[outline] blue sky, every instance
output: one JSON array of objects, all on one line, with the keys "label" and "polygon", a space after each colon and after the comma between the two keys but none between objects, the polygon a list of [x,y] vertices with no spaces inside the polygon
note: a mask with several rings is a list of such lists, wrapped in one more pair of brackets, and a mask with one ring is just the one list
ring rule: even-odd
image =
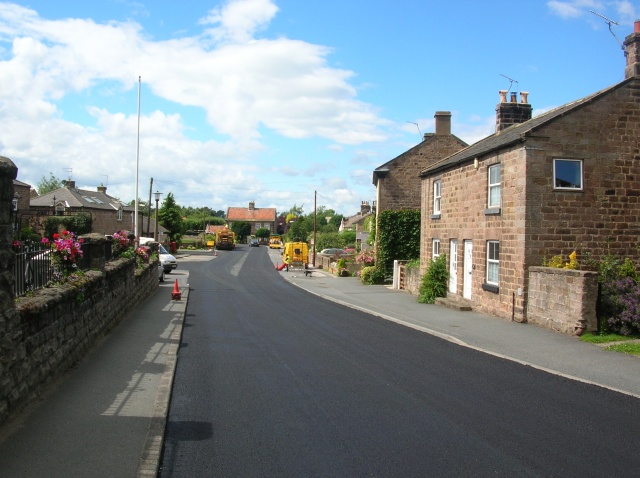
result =
[{"label": "blue sky", "polygon": [[[326,0],[314,3],[298,0],[154,1],[105,0],[32,0],[0,3],[0,153],[19,166],[18,179],[34,186],[44,177],[72,178],[79,187],[90,189],[104,183],[110,194],[126,201],[134,199],[138,164],[138,197],[148,199],[151,177],[154,191],[173,193],[179,205],[220,209],[254,203],[286,212],[294,204],[311,213],[317,190],[317,203],[345,215],[356,214],[362,201],[374,201],[373,170],[417,144],[424,133],[433,132],[435,111],[452,112],[452,133],[471,144],[494,132],[498,90],[527,91],[535,114],[572,101],[623,80],[625,59],[620,45],[640,16],[640,1],[570,0],[566,1],[496,0],[485,2],[466,0]],[[137,134],[139,85],[141,98],[139,156]],[[612,35],[605,20],[591,11],[616,21]]]}]

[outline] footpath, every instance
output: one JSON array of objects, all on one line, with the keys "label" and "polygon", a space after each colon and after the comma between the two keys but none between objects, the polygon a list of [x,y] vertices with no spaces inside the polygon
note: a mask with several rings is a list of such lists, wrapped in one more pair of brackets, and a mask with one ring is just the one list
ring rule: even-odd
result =
[{"label": "footpath", "polygon": [[[40,400],[22,414],[0,428],[0,477],[155,477],[157,473],[177,356],[189,292],[188,271],[180,268],[171,273],[155,293],[124,320],[72,370],[53,385]],[[516,323],[473,312],[462,312],[434,305],[419,304],[415,296],[384,286],[365,286],[356,278],[340,278],[315,269],[311,275],[305,275],[304,271],[279,272],[284,279],[310,293],[479,351],[562,376],[603,387],[640,398],[640,358],[608,351],[574,338],[532,325]],[[182,295],[181,301],[170,300],[176,278]],[[274,264],[280,259],[279,255],[269,254]]]}]

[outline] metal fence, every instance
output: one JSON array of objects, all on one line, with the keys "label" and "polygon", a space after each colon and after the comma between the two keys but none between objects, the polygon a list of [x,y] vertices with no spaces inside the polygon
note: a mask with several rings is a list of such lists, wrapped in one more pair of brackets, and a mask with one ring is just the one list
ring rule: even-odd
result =
[{"label": "metal fence", "polygon": [[[54,279],[55,271],[51,261],[51,249],[50,245],[39,243],[27,243],[19,246],[14,246],[13,249],[16,254],[16,260],[14,266],[14,295],[17,297],[22,296],[31,291],[43,288]],[[78,260],[77,265],[80,270],[89,270],[91,262],[91,253],[96,250],[87,243],[82,243],[81,248],[84,255]],[[106,241],[103,256],[107,262],[112,259],[112,241]]]}]

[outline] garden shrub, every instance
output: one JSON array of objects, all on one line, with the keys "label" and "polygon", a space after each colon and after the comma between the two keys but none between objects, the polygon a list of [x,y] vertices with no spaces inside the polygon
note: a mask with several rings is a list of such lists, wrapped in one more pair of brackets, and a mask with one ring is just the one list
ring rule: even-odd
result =
[{"label": "garden shrub", "polygon": [[380,270],[377,266],[369,266],[363,268],[360,272],[360,278],[363,283],[369,285],[380,284],[384,284],[384,271]]},{"label": "garden shrub", "polygon": [[426,272],[423,276],[418,298],[418,302],[423,303],[434,304],[436,297],[446,297],[447,289],[447,283],[449,276],[446,259],[446,254],[442,254],[432,262],[431,262]]},{"label": "garden shrub", "polygon": [[606,324],[610,332],[614,332],[623,335],[629,335],[640,334],[640,285],[631,277],[622,277],[615,281],[603,284],[601,303],[601,312],[606,319]]}]

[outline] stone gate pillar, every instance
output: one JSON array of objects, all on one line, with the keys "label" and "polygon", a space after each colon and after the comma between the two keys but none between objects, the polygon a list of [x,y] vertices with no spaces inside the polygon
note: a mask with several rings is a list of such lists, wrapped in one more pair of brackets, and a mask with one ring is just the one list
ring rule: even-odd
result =
[{"label": "stone gate pillar", "polygon": [[[0,156],[0,363],[8,369],[15,355],[15,339],[20,333],[19,315],[15,305],[13,286],[15,279],[13,273],[15,258],[12,248],[13,230],[12,209],[12,201],[14,192],[13,181],[17,176],[18,169],[10,159]],[[13,386],[12,381],[5,378],[0,385],[0,424],[6,418],[9,406],[8,397]]]}]

